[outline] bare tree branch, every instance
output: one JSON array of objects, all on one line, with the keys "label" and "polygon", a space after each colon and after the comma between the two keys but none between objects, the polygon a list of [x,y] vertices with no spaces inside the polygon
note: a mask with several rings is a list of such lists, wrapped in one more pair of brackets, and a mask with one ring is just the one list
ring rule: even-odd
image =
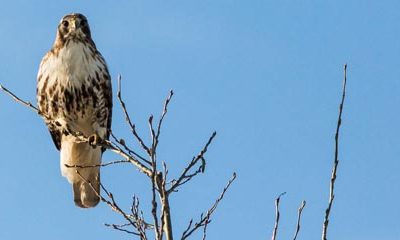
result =
[{"label": "bare tree branch", "polygon": [[136,221],[138,225],[141,229],[139,232],[145,232],[146,229],[154,229],[154,225],[149,223],[144,220],[143,212],[140,210],[139,209],[139,198],[138,198],[135,196],[134,195],[132,199],[131,212],[133,217]]},{"label": "bare tree branch", "polygon": [[137,167],[140,171],[144,173],[148,176],[151,176],[151,170],[140,161],[131,155],[130,155],[123,150],[115,144],[114,144],[110,141],[105,141],[105,144],[98,144],[99,146],[103,146],[112,151],[118,154],[128,160]]},{"label": "bare tree branch", "polygon": [[166,181],[164,177],[163,177],[161,173],[159,173],[157,179],[157,184],[160,191],[158,192],[160,192],[161,210],[162,214],[161,218],[162,224],[162,229],[164,230],[167,240],[171,240],[173,239],[172,226],[171,213],[169,201],[169,197],[168,193],[166,189]]},{"label": "bare tree branch", "polygon": [[[216,135],[216,132],[213,132],[213,133],[201,151],[197,156],[192,158],[191,162],[188,165],[184,170],[178,179],[179,180],[173,181],[172,185],[168,191],[168,194],[177,190],[178,187],[184,184],[189,181],[195,176],[200,173],[203,173],[205,169],[205,161],[204,156],[207,151],[209,146],[212,142]],[[197,170],[192,173],[188,172],[196,165],[199,160],[203,161],[202,162],[202,163]]]},{"label": "bare tree branch", "polygon": [[272,236],[272,240],[275,240],[276,239],[279,222],[280,216],[279,207],[280,199],[284,194],[285,196],[286,192],[281,193],[278,197],[277,197],[275,201],[276,217],[273,231]]},{"label": "bare tree branch", "polygon": [[116,160],[118,161],[114,161],[102,164],[88,165],[71,165],[65,164],[63,165],[67,167],[68,168],[89,168],[100,167],[104,167],[116,164],[123,163],[130,163],[130,161],[128,160]]},{"label": "bare tree branch", "polygon": [[205,221],[205,223],[203,229],[203,235],[202,240],[206,240],[207,233],[207,229],[208,223],[210,223],[209,217],[211,216],[208,214],[207,215]]},{"label": "bare tree branch", "polygon": [[[127,153],[120,147],[108,140],[104,140],[94,145],[100,146],[110,150],[118,154],[128,160],[138,168],[142,172],[149,176],[151,175],[151,170],[147,167],[139,160],[133,156]],[[55,126],[59,126],[61,124],[57,124],[57,122],[49,118],[38,110],[38,108],[33,105],[29,102],[25,101],[18,97],[4,86],[0,85],[0,89],[4,91],[16,101],[34,110],[37,114],[41,116],[50,122]],[[66,132],[70,134],[76,138],[76,142],[89,142],[89,137],[85,136],[82,133],[71,130],[68,125],[62,131]]]},{"label": "bare tree branch", "polygon": [[301,215],[303,210],[306,205],[306,201],[303,200],[298,210],[298,214],[297,221],[296,229],[293,240],[296,240],[299,232],[300,230],[300,225]]},{"label": "bare tree branch", "polygon": [[333,202],[335,196],[334,193],[334,189],[336,178],[337,169],[339,161],[338,157],[339,153],[339,137],[340,129],[342,121],[342,115],[345,98],[346,93],[347,75],[347,64],[345,64],[344,67],[344,77],[342,91],[342,95],[341,102],[339,106],[339,111],[336,130],[335,137],[335,153],[333,166],[332,173],[330,181],[330,186],[329,199],[328,206],[325,212],[325,216],[323,225],[322,234],[322,240],[327,240],[327,232],[329,221],[330,214]]},{"label": "bare tree branch", "polygon": [[117,143],[124,147],[124,148],[128,153],[133,155],[140,159],[141,160],[145,162],[149,165],[151,165],[151,162],[147,160],[139,154],[127,146],[124,139],[119,139],[115,136],[111,130],[110,131],[110,135],[114,140]]},{"label": "bare tree branch", "polygon": [[172,90],[170,90],[169,94],[165,101],[163,111],[160,118],[158,123],[157,126],[157,131],[155,137],[156,142],[155,143],[155,147],[156,149],[159,142],[159,139],[161,128],[164,118],[166,115],[168,111],[168,105],[173,95],[174,94]]},{"label": "bare tree branch", "polygon": [[127,122],[130,127],[132,133],[139,143],[144,150],[149,154],[150,154],[150,150],[136,131],[135,125],[133,124],[126,108],[125,102],[122,100],[121,91],[121,75],[119,75],[118,78],[118,91],[117,96],[119,100],[120,104],[125,116],[125,118]]},{"label": "bare tree branch", "polygon": [[105,185],[100,184],[101,188],[105,191],[107,195],[111,200],[111,201],[108,200],[103,197],[95,188],[92,183],[83,177],[77,169],[76,172],[82,180],[86,183],[88,183],[91,188],[100,199],[108,205],[115,211],[120,214],[124,216],[124,217],[130,224],[134,226],[135,225],[131,218],[121,209],[115,201],[115,200],[112,193],[108,191],[107,190],[104,186]]},{"label": "bare tree branch", "polygon": [[17,96],[2,85],[0,83],[0,89],[2,90],[10,96],[17,102],[22,104],[26,106],[37,113],[37,114],[42,115],[37,107],[34,106],[31,102],[25,101],[21,99]]},{"label": "bare tree branch", "polygon": [[[158,181],[161,181],[160,186],[161,192],[160,190],[161,202],[162,200],[161,209],[161,224],[160,229],[165,229],[165,231],[171,238],[173,232],[170,233],[172,230],[172,226],[168,226],[165,224],[171,224],[167,221],[171,221],[170,214],[169,202],[165,203],[164,204],[165,200],[163,199],[168,199],[168,195],[167,195],[165,186],[167,181],[167,177],[168,171],[166,163],[164,161],[162,162],[163,166],[163,170],[162,177],[160,176],[161,179]],[[160,236],[162,240],[163,238],[164,231],[161,231]]]},{"label": "bare tree branch", "polygon": [[[91,188],[100,199],[100,200],[108,205],[114,211],[123,216],[128,223],[129,224],[124,226],[126,226],[130,225],[136,228],[139,232],[125,231],[124,232],[130,233],[135,235],[140,236],[141,240],[147,240],[147,235],[146,237],[145,229],[141,226],[143,226],[143,222],[145,222],[143,219],[139,220],[137,219],[140,219],[138,215],[136,216],[132,216],[123,211],[116,202],[114,198],[113,194],[106,189],[103,184],[100,183],[100,185],[103,190],[107,195],[110,200],[108,200],[101,195],[95,188],[91,182],[86,179],[80,174],[78,170],[76,172],[82,180],[86,183],[88,183]],[[122,228],[117,228],[114,228],[121,231],[123,231]],[[114,225],[117,226],[119,225]]]},{"label": "bare tree branch", "polygon": [[[134,137],[137,141],[142,149],[148,154],[149,161],[128,146],[123,139],[119,139],[110,131],[111,140],[93,138],[93,136],[86,136],[82,133],[74,130],[71,126],[63,125],[56,121],[41,113],[39,109],[29,102],[23,100],[0,84],[0,89],[10,96],[17,102],[30,108],[45,119],[47,123],[53,125],[65,134],[70,134],[75,138],[75,142],[80,143],[86,142],[95,147],[101,147],[111,151],[123,157],[125,159],[96,165],[65,165],[66,167],[79,169],[95,167],[103,167],[121,163],[132,163],[140,171],[150,178],[152,187],[152,212],[154,224],[149,224],[144,220],[143,213],[139,209],[139,199],[133,196],[133,202],[131,208],[131,214],[126,213],[116,202],[112,193],[107,190],[100,182],[101,189],[105,192],[106,196],[102,196],[94,187],[92,183],[88,181],[76,170],[76,172],[82,180],[88,183],[97,196],[114,211],[123,216],[127,223],[122,225],[114,224],[106,224],[106,226],[116,230],[139,236],[141,240],[147,240],[146,230],[153,229],[157,240],[163,240],[164,233],[166,240],[173,240],[172,228],[171,211],[169,201],[169,194],[177,191],[178,188],[189,181],[198,174],[204,172],[206,163],[204,156],[213,140],[216,135],[215,131],[197,156],[193,157],[177,180],[171,181],[171,187],[167,189],[167,177],[168,171],[167,164],[163,161],[163,170],[159,171],[157,167],[157,148],[161,131],[162,125],[168,111],[168,106],[174,93],[171,89],[165,101],[163,110],[156,126],[153,125],[153,115],[148,120],[152,142],[151,146],[146,145],[137,132],[125,105],[121,95],[121,76],[118,77],[118,92],[117,96],[124,113],[125,119]],[[200,220],[193,225],[193,220],[191,220],[189,226],[182,236],[182,240],[186,238],[199,228],[203,227],[203,240],[206,236],[207,226],[210,221],[211,216],[224,196],[231,184],[236,178],[235,172],[219,197],[211,208],[205,214],[201,214]],[[158,213],[158,203],[160,203],[160,216]],[[133,227],[135,231],[129,230],[128,227]],[[196,165],[201,161],[200,166]]]},{"label": "bare tree branch", "polygon": [[159,228],[158,216],[157,211],[157,207],[156,192],[156,188],[157,174],[154,173],[154,169],[153,171],[153,175],[151,179],[152,185],[152,208],[151,212],[152,214],[155,227],[154,231],[157,240],[162,240],[160,237],[162,229]]},{"label": "bare tree branch", "polygon": [[126,232],[126,233],[135,235],[140,236],[140,234],[136,232],[130,231],[126,229],[123,228],[126,226],[132,226],[129,224],[120,225],[112,224],[106,224],[108,223],[104,224],[106,227],[110,227],[114,229],[119,231]]},{"label": "bare tree branch", "polygon": [[[182,235],[181,240],[187,239],[190,235],[201,227],[206,227],[209,222],[210,224],[211,220],[210,219],[212,214],[213,214],[221,200],[222,200],[225,194],[234,180],[236,179],[236,173],[233,173],[232,177],[231,178],[226,185],[220,195],[212,206],[208,209],[206,214],[204,216],[203,212],[200,217],[200,220],[193,225],[193,219],[191,219],[188,226]],[[205,236],[204,229],[203,234],[203,238],[204,240]]]}]

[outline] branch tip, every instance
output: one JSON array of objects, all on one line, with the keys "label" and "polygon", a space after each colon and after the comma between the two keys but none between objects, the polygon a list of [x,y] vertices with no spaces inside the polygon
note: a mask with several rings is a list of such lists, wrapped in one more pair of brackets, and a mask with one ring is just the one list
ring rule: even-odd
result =
[{"label": "branch tip", "polygon": [[327,233],[329,221],[330,214],[333,203],[335,197],[334,192],[335,183],[337,175],[337,169],[339,161],[339,139],[340,129],[342,121],[342,115],[345,99],[346,94],[347,76],[347,64],[345,64],[344,67],[344,74],[342,90],[342,94],[341,101],[339,105],[339,111],[337,121],[335,136],[335,142],[334,159],[333,164],[330,181],[329,194],[329,198],[328,205],[325,211],[324,221],[323,224],[322,235],[321,239],[323,240],[327,240]]}]

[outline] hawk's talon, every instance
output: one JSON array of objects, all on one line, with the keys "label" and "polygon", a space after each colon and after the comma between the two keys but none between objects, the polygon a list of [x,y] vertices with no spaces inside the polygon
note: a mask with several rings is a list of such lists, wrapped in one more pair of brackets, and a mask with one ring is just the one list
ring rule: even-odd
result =
[{"label": "hawk's talon", "polygon": [[96,134],[91,134],[93,135],[89,136],[88,141],[89,145],[93,147],[94,148],[99,144],[103,141],[102,140],[98,135],[99,134],[94,133]]}]

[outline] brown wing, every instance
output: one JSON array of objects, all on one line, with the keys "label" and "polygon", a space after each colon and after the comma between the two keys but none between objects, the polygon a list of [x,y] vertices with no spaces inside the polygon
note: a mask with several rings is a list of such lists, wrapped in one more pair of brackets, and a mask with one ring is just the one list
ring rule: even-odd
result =
[{"label": "brown wing", "polygon": [[[112,98],[112,93],[111,78],[108,71],[107,67],[105,67],[105,74],[103,75],[104,79],[104,84],[102,84],[102,89],[103,95],[105,99],[105,106],[103,107],[107,108],[107,133],[106,137],[108,141],[111,132],[112,114],[112,105],[113,107]],[[106,148],[102,148],[103,153],[105,149]]]},{"label": "brown wing", "polygon": [[48,128],[51,135],[53,141],[58,151],[59,150],[61,149],[61,136],[62,136],[60,131],[58,130],[51,129],[53,128],[49,126],[49,128]]},{"label": "brown wing", "polygon": [[[112,93],[111,78],[106,64],[104,59],[100,53],[100,52],[95,49],[93,49],[96,60],[100,63],[101,67],[96,70],[95,75],[92,79],[92,83],[97,102],[96,109],[94,116],[94,120],[102,127],[106,128],[107,132],[105,137],[108,141],[110,135],[112,118]],[[106,148],[102,148],[103,153]]]},{"label": "brown wing", "polygon": [[[51,51],[50,50],[43,58],[41,62],[38,74],[37,83],[37,91],[36,89],[38,107],[40,111],[41,112],[47,115],[51,114],[49,112],[50,98],[47,91],[49,76],[47,75],[43,75],[42,68],[47,62],[47,61],[52,55]],[[56,127],[51,124],[45,119],[46,124],[51,135],[53,141],[58,151],[61,147],[61,137],[62,135],[60,131]]]}]

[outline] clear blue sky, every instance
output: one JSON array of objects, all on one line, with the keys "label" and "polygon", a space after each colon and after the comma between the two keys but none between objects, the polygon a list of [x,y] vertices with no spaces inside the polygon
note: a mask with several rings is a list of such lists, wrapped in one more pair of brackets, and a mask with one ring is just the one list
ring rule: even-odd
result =
[{"label": "clear blue sky", "polygon": [[[0,82],[25,99],[35,101],[36,75],[40,60],[53,43],[59,18],[70,12],[81,12],[88,17],[94,40],[107,61],[115,83],[117,74],[122,74],[125,99],[142,135],[148,134],[146,121],[149,114],[159,114],[164,99],[170,89],[174,89],[175,94],[162,134],[159,157],[169,163],[172,175],[177,174],[184,165],[202,146],[214,129],[219,133],[207,155],[208,163],[206,173],[186,186],[171,199],[173,223],[176,236],[180,236],[190,218],[196,217],[213,203],[233,171],[237,172],[238,178],[217,211],[209,228],[208,239],[270,239],[274,221],[274,199],[280,192],[287,191],[281,202],[282,216],[278,239],[287,239],[294,234],[297,209],[302,199],[307,201],[299,239],[319,239],[327,201],[334,146],[334,136],[344,63],[348,63],[348,96],[344,112],[336,196],[329,229],[329,238],[358,240],[380,239],[391,240],[400,239],[400,186],[400,147],[399,142],[400,104],[400,1],[224,1],[146,1],[142,0],[132,1],[24,1],[2,1],[0,19]],[[94,209],[84,210],[74,207],[71,187],[59,173],[59,156],[41,119],[28,109],[17,104],[4,94],[0,94],[0,145],[2,150],[0,165],[0,239],[129,239],[128,235],[102,227],[104,222],[123,223],[122,219],[103,204]],[[143,210],[149,211],[149,182],[130,165],[102,169],[102,180],[124,207],[128,208],[131,196],[135,194],[141,198]],[[127,129],[119,108],[115,103],[113,129],[118,135],[128,140]],[[115,155],[107,152],[103,161],[120,159]]]}]

